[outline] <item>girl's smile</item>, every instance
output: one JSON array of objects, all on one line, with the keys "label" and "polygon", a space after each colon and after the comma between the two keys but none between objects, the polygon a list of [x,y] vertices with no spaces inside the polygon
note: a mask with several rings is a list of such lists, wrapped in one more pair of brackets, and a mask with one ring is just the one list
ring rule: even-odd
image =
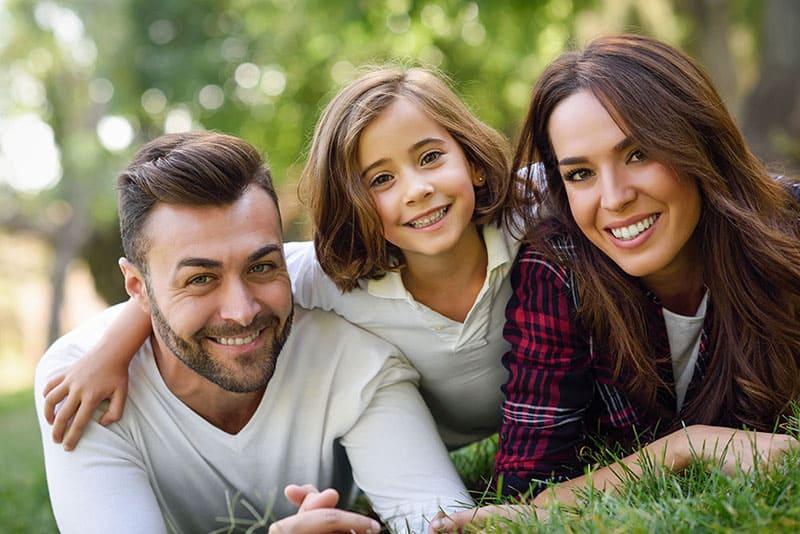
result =
[{"label": "girl's smile", "polygon": [[369,190],[381,220],[385,239],[401,249],[409,266],[418,258],[430,258],[459,251],[463,253],[462,247],[483,247],[472,219],[475,208],[474,186],[478,183],[472,168],[459,144],[446,129],[427,115],[413,101],[399,97],[363,129],[358,146],[358,162],[364,186]]}]

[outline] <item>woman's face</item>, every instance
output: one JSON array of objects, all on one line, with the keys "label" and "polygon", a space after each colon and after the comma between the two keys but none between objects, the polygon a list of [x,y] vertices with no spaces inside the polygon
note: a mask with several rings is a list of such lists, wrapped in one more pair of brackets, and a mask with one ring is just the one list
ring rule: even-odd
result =
[{"label": "woman's face", "polygon": [[630,275],[643,278],[646,284],[649,280],[674,284],[685,282],[687,274],[696,272],[698,260],[691,238],[700,218],[701,196],[694,180],[680,179],[672,169],[647,157],[646,147],[637,146],[618,126],[600,102],[590,91],[578,91],[557,104],[548,122],[548,130],[573,216],[580,229],[589,240]]}]

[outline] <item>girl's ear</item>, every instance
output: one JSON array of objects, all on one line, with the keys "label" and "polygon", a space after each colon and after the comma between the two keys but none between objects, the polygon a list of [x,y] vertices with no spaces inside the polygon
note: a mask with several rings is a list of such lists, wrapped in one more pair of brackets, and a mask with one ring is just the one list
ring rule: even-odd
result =
[{"label": "girl's ear", "polygon": [[149,315],[150,311],[149,304],[149,299],[146,287],[146,281],[144,276],[138,268],[130,261],[127,258],[123,257],[118,260],[118,264],[124,276],[125,288],[129,296],[138,303],[145,313]]},{"label": "girl's ear", "polygon": [[472,182],[475,187],[481,187],[485,185],[486,181],[484,171],[471,165]]}]

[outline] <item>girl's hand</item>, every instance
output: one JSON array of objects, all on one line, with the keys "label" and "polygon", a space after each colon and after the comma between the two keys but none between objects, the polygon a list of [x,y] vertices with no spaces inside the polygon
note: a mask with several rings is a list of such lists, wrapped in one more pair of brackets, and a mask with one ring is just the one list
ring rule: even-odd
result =
[{"label": "girl's hand", "polygon": [[47,384],[44,391],[45,399],[44,414],[47,421],[53,425],[52,439],[56,443],[62,443],[65,451],[73,450],[92,415],[104,400],[109,400],[108,407],[99,419],[99,423],[104,426],[121,419],[128,389],[128,368],[127,361],[115,361],[115,358],[107,358],[96,348],[71,366],[67,372],[52,379]]}]

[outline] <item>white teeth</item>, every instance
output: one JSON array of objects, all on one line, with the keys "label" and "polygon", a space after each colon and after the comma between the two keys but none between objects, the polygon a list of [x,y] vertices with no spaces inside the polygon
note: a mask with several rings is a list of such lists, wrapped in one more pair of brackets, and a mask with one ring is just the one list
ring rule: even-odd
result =
[{"label": "white teeth", "polygon": [[215,338],[218,343],[224,345],[244,345],[253,342],[258,336],[261,332],[257,332],[246,337],[232,338]]},{"label": "white teeth", "polygon": [[639,222],[626,227],[616,228],[610,229],[615,238],[622,240],[629,240],[634,238],[647,229],[654,223],[658,216],[654,214]]},{"label": "white teeth", "polygon": [[407,224],[415,228],[419,228],[427,226],[432,224],[443,218],[447,211],[449,207],[445,207],[430,215],[411,221]]}]

